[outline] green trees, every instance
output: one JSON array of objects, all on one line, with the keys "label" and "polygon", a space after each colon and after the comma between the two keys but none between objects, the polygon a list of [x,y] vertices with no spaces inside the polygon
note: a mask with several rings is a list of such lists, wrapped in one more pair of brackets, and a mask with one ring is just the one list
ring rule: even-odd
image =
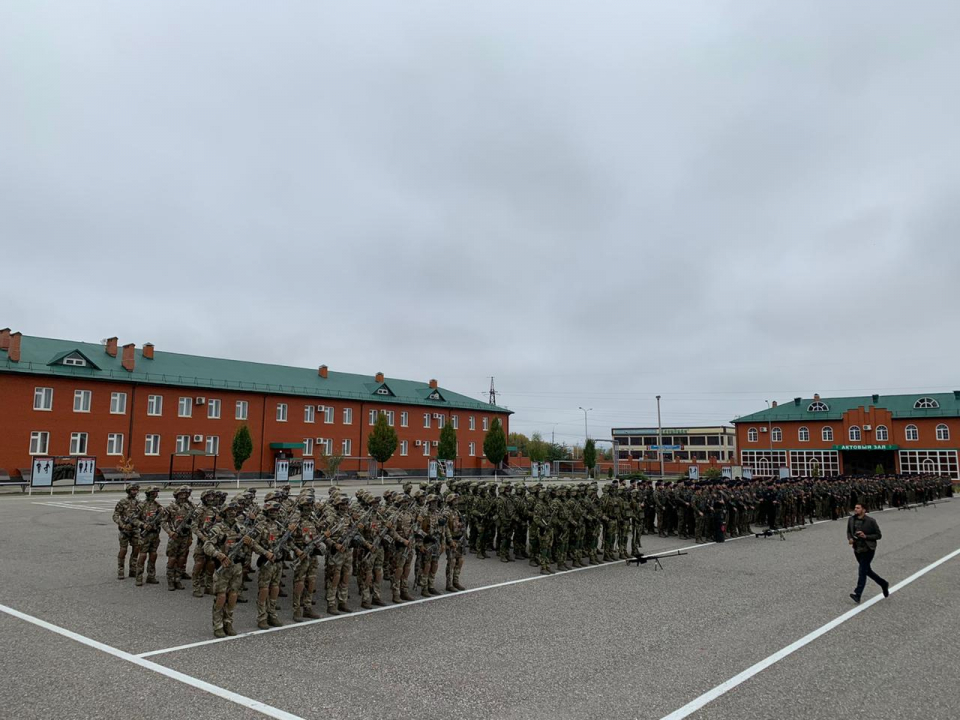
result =
[{"label": "green trees", "polygon": [[506,456],[507,452],[507,448],[506,437],[499,418],[494,418],[490,428],[484,439],[483,446],[484,456],[497,468]]},{"label": "green trees", "polygon": [[705,480],[718,480],[722,478],[722,472],[720,468],[714,467],[709,467],[701,474],[701,478]]},{"label": "green trees", "polygon": [[438,443],[437,456],[438,460],[456,460],[457,454],[457,434],[451,423],[447,423],[441,430]]},{"label": "green trees", "polygon": [[386,414],[381,411],[378,415],[373,429],[370,433],[367,440],[367,447],[369,455],[375,459],[380,466],[391,458],[397,449],[398,442],[396,431],[388,424]]},{"label": "green trees", "polygon": [[232,443],[232,454],[234,467],[238,480],[243,464],[251,457],[253,450],[253,444],[249,429],[246,424],[241,424],[236,431]]},{"label": "green trees", "polygon": [[596,465],[597,454],[594,439],[587,439],[583,451],[583,461],[589,475],[593,475],[593,470]]},{"label": "green trees", "polygon": [[548,450],[548,444],[542,438],[539,432],[534,432],[527,444],[527,454],[531,461],[536,462],[543,462],[547,460]]}]

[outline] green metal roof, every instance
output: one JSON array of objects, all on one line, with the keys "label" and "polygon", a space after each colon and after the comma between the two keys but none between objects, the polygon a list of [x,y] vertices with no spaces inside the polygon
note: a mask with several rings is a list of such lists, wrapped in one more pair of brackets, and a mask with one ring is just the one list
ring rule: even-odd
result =
[{"label": "green metal roof", "polygon": [[[155,351],[153,360],[144,358],[140,348],[135,349],[135,370],[129,373],[122,366],[122,348],[114,358],[107,354],[103,345],[29,336],[22,336],[20,362],[11,362],[6,352],[0,351],[0,372],[108,380],[154,385],[253,392],[392,404],[420,405],[437,409],[461,409],[511,414],[510,410],[496,406],[444,389],[437,400],[427,399],[436,391],[426,383],[387,377],[383,383],[376,382],[373,376],[329,371],[326,379],[319,376],[316,368],[311,369]],[[76,350],[100,367],[80,367],[49,364]],[[385,384],[393,395],[376,394],[376,390]]]},{"label": "green metal roof", "polygon": [[[956,417],[960,417],[960,390],[950,393],[928,393],[830,398],[802,398],[789,401],[733,420],[735,424],[760,422],[838,420],[849,410],[861,407],[867,408],[872,406],[889,410],[894,418]],[[932,398],[940,406],[936,408],[914,408],[915,403],[921,398]],[[809,411],[810,405],[818,400],[829,408],[827,411]]]}]

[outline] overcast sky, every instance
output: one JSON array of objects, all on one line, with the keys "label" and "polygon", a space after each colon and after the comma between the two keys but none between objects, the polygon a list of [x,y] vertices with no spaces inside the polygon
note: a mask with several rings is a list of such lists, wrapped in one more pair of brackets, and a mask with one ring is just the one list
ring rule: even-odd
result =
[{"label": "overcast sky", "polygon": [[656,394],[662,394],[664,425],[713,424],[763,408],[766,398],[960,388],[957,279],[960,268],[960,2],[844,2],[387,2],[383,3],[31,2],[0,3],[0,324],[28,334],[97,342],[108,335],[166,350],[425,380],[479,398],[494,375],[502,404],[514,410],[512,429],[582,441],[586,407],[592,436],[609,437],[610,426],[656,425]]}]

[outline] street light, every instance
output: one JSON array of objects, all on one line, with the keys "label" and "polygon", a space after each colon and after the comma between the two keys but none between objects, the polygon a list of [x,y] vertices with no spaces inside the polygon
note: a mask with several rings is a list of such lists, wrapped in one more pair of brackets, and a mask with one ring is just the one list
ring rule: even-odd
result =
[{"label": "street light", "polygon": [[662,432],[661,415],[660,404],[661,396],[657,394],[656,398],[657,402],[658,424],[658,450],[660,469],[660,478],[662,482],[664,474],[664,466],[663,447]]},{"label": "street light", "polygon": [[584,412],[585,424],[585,441],[590,438],[588,434],[587,413],[593,410],[592,408],[587,409],[582,407],[579,407],[580,410]]}]

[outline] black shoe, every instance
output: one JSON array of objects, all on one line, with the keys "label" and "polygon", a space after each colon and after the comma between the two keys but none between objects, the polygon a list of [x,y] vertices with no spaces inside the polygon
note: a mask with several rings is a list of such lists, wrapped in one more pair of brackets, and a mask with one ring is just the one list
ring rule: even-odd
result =
[{"label": "black shoe", "polygon": [[889,582],[885,581],[884,582],[881,587],[882,589],[883,594],[884,598],[889,597]]},{"label": "black shoe", "polygon": [[861,601],[861,597],[855,593],[852,593],[848,596],[858,605]]}]

